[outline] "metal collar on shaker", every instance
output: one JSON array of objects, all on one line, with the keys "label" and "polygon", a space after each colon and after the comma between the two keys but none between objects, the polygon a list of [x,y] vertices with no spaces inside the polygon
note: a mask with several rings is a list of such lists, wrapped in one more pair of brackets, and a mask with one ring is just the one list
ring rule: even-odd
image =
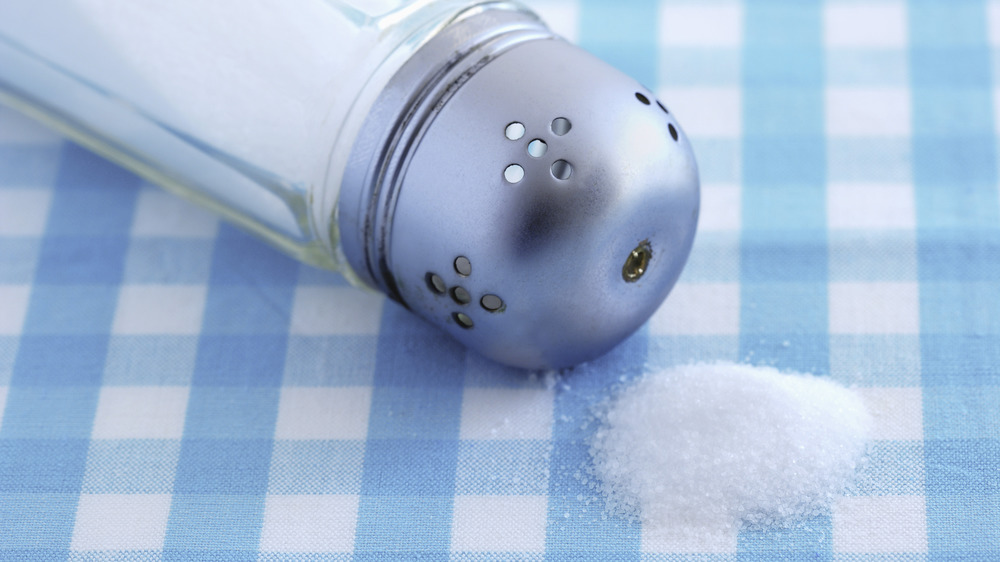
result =
[{"label": "metal collar on shaker", "polygon": [[691,146],[675,118],[651,91],[583,50],[553,36],[541,23],[521,12],[495,9],[472,12],[444,29],[398,72],[372,109],[351,155],[338,208],[341,238],[348,261],[363,278],[466,345],[499,362],[529,368],[562,368],[600,356],[637,330],[661,304],[677,280],[693,243],[699,208],[698,172]]}]

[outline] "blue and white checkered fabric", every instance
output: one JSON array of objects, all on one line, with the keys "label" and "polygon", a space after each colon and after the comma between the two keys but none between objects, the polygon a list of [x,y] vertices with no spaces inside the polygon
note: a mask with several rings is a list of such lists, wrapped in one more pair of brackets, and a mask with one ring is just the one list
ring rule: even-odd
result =
[{"label": "blue and white checkered fabric", "polygon": [[[699,156],[703,183],[702,223],[691,261],[673,295],[642,331],[608,355],[551,385],[476,357],[392,303],[350,288],[334,275],[312,270],[12,113],[0,108],[0,559],[368,559],[817,560],[983,560],[1000,558],[1000,199],[997,132],[1000,109],[1000,1],[994,0],[633,0],[549,0],[536,6],[557,29],[654,88],[682,120]],[[747,532],[695,542],[649,535],[638,525],[603,516],[592,491],[574,475],[586,458],[587,412],[617,383],[652,367],[719,358],[824,374],[857,387],[877,417],[876,444],[867,474],[855,492],[836,501],[833,512],[791,532]]]}]

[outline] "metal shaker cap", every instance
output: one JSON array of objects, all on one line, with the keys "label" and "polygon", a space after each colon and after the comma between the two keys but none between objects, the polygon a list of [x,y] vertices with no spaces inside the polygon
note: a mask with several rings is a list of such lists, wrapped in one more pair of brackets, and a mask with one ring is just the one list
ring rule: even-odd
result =
[{"label": "metal shaker cap", "polygon": [[699,181],[692,148],[673,114],[648,89],[585,51],[558,39],[541,36],[519,41],[478,61],[445,86],[397,161],[391,196],[369,194],[368,224],[371,229],[365,259],[352,258],[368,270],[375,283],[414,312],[474,350],[501,363],[528,368],[563,368],[598,357],[635,332],[662,303],[678,278],[692,246],[699,209]]}]

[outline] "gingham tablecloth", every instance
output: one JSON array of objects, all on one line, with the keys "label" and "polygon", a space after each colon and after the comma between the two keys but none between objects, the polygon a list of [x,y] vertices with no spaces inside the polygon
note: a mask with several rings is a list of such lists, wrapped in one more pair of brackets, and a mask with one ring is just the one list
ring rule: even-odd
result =
[{"label": "gingham tablecloth", "polygon": [[[556,28],[654,88],[681,120],[698,153],[703,184],[702,221],[690,263],[671,297],[642,330],[607,356],[557,379],[504,369],[472,354],[389,301],[351,289],[336,276],[301,266],[230,226],[12,113],[0,108],[0,559],[79,559],[595,559],[987,560],[1000,558],[1000,198],[997,145],[1000,2],[976,0],[920,1],[647,0],[624,2],[554,0],[537,6]],[[588,413],[615,385],[643,371],[695,360],[734,360],[818,373],[857,387],[877,418],[874,451],[857,490],[835,502],[833,512],[792,530],[725,535],[699,541],[655,536],[634,523],[603,517],[600,502],[575,474],[587,460]]]}]

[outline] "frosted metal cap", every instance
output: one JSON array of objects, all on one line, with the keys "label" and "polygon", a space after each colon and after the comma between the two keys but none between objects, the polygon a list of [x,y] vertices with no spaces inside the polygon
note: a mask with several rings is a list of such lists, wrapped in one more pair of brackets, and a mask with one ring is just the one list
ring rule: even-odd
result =
[{"label": "frosted metal cap", "polygon": [[[384,124],[384,114],[398,115],[390,128],[361,137],[355,149],[358,158],[345,186],[340,213],[341,234],[348,260],[369,282],[472,349],[500,363],[535,369],[566,367],[598,357],[635,332],[661,304],[677,280],[693,243],[699,208],[699,181],[692,148],[673,114],[650,90],[583,50],[554,37],[521,13],[500,13],[485,25],[508,30],[470,46],[441,45],[463,62],[418,81],[415,95],[411,78],[403,76],[394,95],[409,99],[410,110],[400,112],[398,99],[374,110]],[[458,24],[484,26],[473,17]],[[459,43],[477,35],[458,32]]]}]

